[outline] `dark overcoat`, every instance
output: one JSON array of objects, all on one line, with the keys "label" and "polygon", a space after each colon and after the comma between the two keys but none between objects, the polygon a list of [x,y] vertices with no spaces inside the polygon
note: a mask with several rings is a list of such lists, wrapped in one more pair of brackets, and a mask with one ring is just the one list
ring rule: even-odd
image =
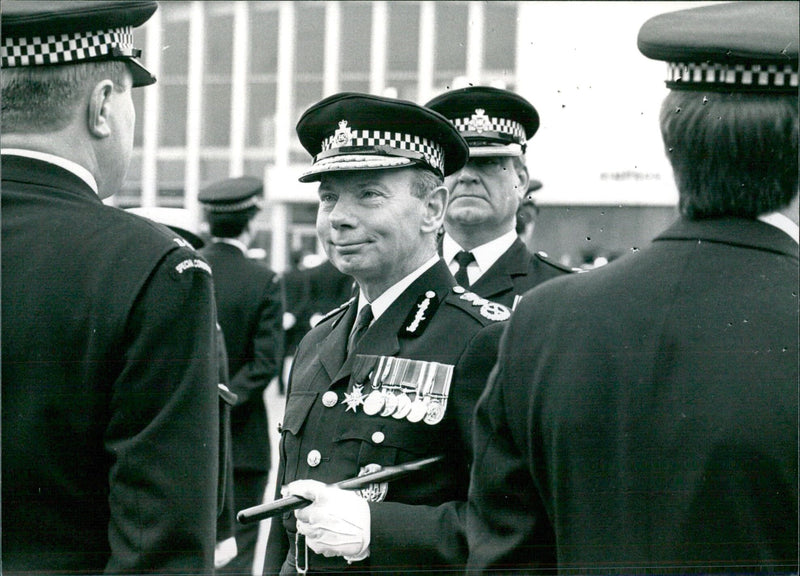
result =
[{"label": "dark overcoat", "polygon": [[476,446],[469,510],[470,568],[480,574],[546,566],[604,572],[721,570],[748,573],[767,567],[796,572],[798,544],[798,247],[787,234],[760,221],[720,219],[694,222],[680,220],[646,248],[596,270],[545,283],[525,296],[511,321],[499,355],[498,369],[477,407],[475,440]]},{"label": "dark overcoat", "polygon": [[282,300],[280,283],[275,273],[265,266],[249,258],[235,246],[220,241],[205,246],[201,251],[213,270],[219,322],[225,338],[231,391],[237,395],[237,400],[231,411],[231,426],[234,468],[268,472],[270,465],[270,450],[267,413],[262,395],[270,380],[277,375],[282,342]]},{"label": "dark overcoat", "polygon": [[212,278],[209,267],[182,238],[168,235],[162,226],[104,204],[87,184],[70,172],[47,162],[6,155],[2,156],[2,557],[4,573],[207,573],[213,566],[218,447],[218,382]]},{"label": "dark overcoat", "polygon": [[[453,365],[454,369],[445,418],[436,425],[365,414],[363,409],[351,410],[342,401],[350,388],[352,362],[345,362],[346,345],[356,314],[355,299],[310,331],[300,344],[291,376],[281,443],[281,463],[277,478],[278,487],[298,479],[313,479],[328,483],[356,476],[366,464],[392,465],[441,454],[446,460],[430,469],[390,483],[384,502],[370,503],[371,519],[370,557],[364,562],[353,564],[350,569],[382,574],[393,573],[407,574],[412,567],[425,567],[428,573],[463,568],[466,557],[463,515],[469,477],[472,413],[495,359],[504,322],[496,322],[480,314],[483,309],[462,298],[445,263],[441,260],[416,280],[370,327],[356,349],[357,354],[390,356]],[[274,518],[270,533],[264,572],[278,574],[289,552],[294,563],[294,514]],[[323,570],[343,571],[347,566],[342,558],[325,558],[310,552],[311,572]],[[438,306],[427,307],[426,317],[413,334],[404,329],[412,324],[420,300],[433,293]],[[337,403],[327,408],[323,402],[323,394],[333,391],[337,396]],[[317,465],[307,457],[315,449],[322,457]]]}]

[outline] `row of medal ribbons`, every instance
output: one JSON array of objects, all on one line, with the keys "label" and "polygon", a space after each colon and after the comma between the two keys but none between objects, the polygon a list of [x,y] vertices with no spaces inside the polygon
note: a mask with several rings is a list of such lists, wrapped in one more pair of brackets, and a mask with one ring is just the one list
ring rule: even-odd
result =
[{"label": "row of medal ribbons", "polygon": [[349,392],[345,394],[346,410],[357,412],[360,406],[366,415],[405,419],[414,423],[422,421],[430,425],[438,424],[444,418],[453,372],[453,365],[388,356],[364,355],[358,354],[355,359]]}]

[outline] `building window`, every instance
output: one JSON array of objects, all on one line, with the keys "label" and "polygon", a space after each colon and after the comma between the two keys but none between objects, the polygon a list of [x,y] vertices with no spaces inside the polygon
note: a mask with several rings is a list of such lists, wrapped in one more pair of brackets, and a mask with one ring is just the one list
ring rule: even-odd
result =
[{"label": "building window", "polygon": [[496,75],[504,74],[513,76],[515,68],[517,24],[517,4],[500,2],[486,3],[484,22],[484,51],[483,68],[488,73]]},{"label": "building window", "polygon": [[466,42],[468,26],[468,7],[466,3],[458,2],[436,2],[436,16],[435,79],[435,84],[449,87],[454,78],[465,75],[466,70]]}]

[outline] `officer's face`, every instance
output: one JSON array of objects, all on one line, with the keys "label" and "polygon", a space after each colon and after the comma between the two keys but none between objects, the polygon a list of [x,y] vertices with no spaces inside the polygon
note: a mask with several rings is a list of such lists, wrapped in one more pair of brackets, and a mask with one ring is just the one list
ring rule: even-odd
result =
[{"label": "officer's face", "polygon": [[447,210],[445,222],[445,229],[452,226],[461,228],[479,225],[484,233],[487,229],[496,230],[501,234],[513,229],[516,221],[516,212],[523,192],[527,190],[528,176],[523,164],[510,157],[476,157],[470,159],[464,168],[446,178],[445,184],[450,191],[450,203]]},{"label": "officer's face", "polygon": [[440,226],[446,201],[446,191],[440,187],[440,201],[431,203],[430,195],[424,199],[413,195],[416,172],[410,168],[336,172],[323,175],[318,189],[320,201],[317,218],[317,231],[328,257],[339,270],[354,277],[363,288],[369,285],[376,296],[414,270],[435,254],[434,232]]}]

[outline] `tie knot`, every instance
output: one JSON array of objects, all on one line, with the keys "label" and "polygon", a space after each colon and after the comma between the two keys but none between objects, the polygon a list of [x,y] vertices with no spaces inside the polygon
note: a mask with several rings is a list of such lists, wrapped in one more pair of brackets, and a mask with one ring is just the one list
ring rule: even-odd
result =
[{"label": "tie knot", "polygon": [[462,250],[457,253],[454,258],[459,265],[462,269],[467,267],[471,263],[476,260],[474,256],[471,252],[464,251]]}]

